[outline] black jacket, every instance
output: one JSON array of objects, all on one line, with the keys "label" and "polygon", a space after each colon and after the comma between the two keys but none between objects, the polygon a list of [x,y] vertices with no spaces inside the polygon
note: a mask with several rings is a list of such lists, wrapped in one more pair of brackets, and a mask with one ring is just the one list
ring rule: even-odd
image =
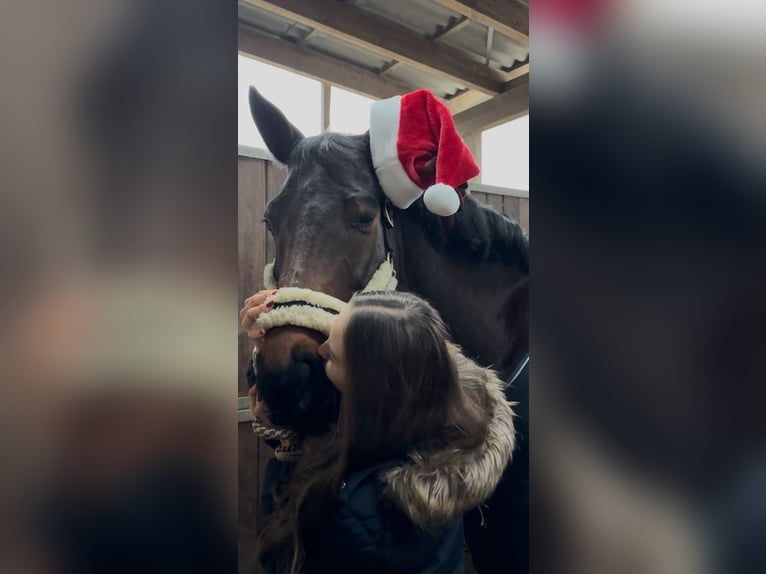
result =
[{"label": "black jacket", "polygon": [[[485,501],[492,494],[505,469],[515,445],[515,434],[512,411],[503,393],[503,384],[493,373],[464,358],[455,348],[455,358],[461,383],[465,391],[490,414],[490,423],[483,444],[469,451],[446,447],[435,449],[413,449],[402,459],[389,461],[350,474],[339,492],[337,509],[322,529],[306,542],[304,574],[341,574],[347,572],[357,574],[454,574],[463,572],[463,513]],[[273,487],[281,476],[281,463],[271,459],[267,468],[261,507],[267,517],[273,510]],[[292,557],[290,552],[267,556],[263,563],[268,574],[284,574],[288,572]]]},{"label": "black jacket", "polygon": [[[383,495],[384,485],[378,476],[380,470],[393,464],[388,462],[349,474],[339,494],[337,511],[327,522],[327,526],[306,542],[305,574],[393,574],[398,573],[463,574],[463,528],[460,516],[455,517],[436,535],[418,527]],[[272,459],[267,467],[262,508],[269,513],[274,504],[268,493],[280,474],[280,462]],[[283,574],[289,571],[291,557],[289,552],[268,557],[263,563],[268,574]]]}]

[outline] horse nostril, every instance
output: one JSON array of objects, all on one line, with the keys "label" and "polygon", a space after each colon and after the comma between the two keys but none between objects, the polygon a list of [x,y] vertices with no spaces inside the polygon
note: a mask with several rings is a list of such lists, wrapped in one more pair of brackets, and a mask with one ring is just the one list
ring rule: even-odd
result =
[{"label": "horse nostril", "polygon": [[304,435],[315,435],[326,431],[337,418],[339,398],[339,394],[326,375],[324,367],[324,359],[314,350],[310,350],[304,347],[292,350],[288,362],[277,368],[264,366],[261,354],[257,358],[257,364],[253,370],[253,383],[256,375],[258,391],[269,412],[271,422],[277,426],[287,426]]}]

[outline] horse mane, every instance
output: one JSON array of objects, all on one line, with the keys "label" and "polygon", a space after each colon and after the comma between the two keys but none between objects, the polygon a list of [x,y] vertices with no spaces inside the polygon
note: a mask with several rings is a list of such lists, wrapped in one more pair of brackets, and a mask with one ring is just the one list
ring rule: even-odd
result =
[{"label": "horse mane", "polygon": [[420,200],[409,209],[415,209],[421,224],[427,231],[430,240],[456,256],[467,258],[474,262],[483,263],[497,262],[517,267],[525,273],[529,272],[528,246],[529,242],[528,235],[518,223],[489,206],[482,204],[469,195],[465,195],[463,208],[454,218],[454,225],[450,228],[444,225],[442,218],[429,212]]}]

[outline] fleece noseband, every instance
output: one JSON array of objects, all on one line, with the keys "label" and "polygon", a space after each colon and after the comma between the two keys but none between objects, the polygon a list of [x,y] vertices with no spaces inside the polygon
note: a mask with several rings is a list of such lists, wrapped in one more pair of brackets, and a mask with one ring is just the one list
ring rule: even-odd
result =
[{"label": "fleece noseband", "polygon": [[[273,308],[259,317],[255,324],[257,328],[267,330],[283,326],[296,326],[311,329],[328,336],[335,318],[347,303],[327,294],[308,289],[293,287],[280,288],[272,299],[274,303]],[[395,271],[389,254],[374,273],[363,291],[395,290],[397,283]],[[271,428],[264,425],[258,419],[251,423],[255,434],[267,440],[282,440],[288,443],[293,443],[300,438],[294,430],[285,428]],[[301,454],[300,445],[282,445],[275,447],[275,455],[278,460],[289,460]],[[265,266],[263,284],[266,289],[276,289],[273,272],[274,262]],[[255,364],[255,348],[253,354],[253,364]]]},{"label": "fleece noseband", "polygon": [[[267,313],[262,314],[256,321],[256,327],[266,330],[282,326],[294,326],[303,327],[317,331],[328,337],[334,319],[347,303],[327,294],[308,289],[292,287],[286,287],[278,290],[277,294],[272,299],[274,303],[273,308]],[[394,269],[390,258],[385,258],[362,291],[395,290],[397,283]],[[273,263],[269,263],[264,270],[264,285],[266,289],[277,289],[273,277]]]}]

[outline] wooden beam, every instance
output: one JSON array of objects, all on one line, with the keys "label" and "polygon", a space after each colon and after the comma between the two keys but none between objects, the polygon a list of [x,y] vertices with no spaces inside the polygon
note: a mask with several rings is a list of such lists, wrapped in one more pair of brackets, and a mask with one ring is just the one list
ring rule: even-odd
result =
[{"label": "wooden beam", "polygon": [[491,96],[472,90],[465,90],[449,98],[445,102],[453,115],[460,113],[485,101],[491,98]]},{"label": "wooden beam", "polygon": [[460,133],[468,133],[486,130],[529,113],[529,76],[526,75],[509,83],[509,89],[502,94],[475,106],[454,116],[456,127]]},{"label": "wooden beam", "polygon": [[318,34],[316,33],[318,33],[316,29],[311,29],[307,34],[300,39],[298,41],[298,45],[303,46],[313,38]]},{"label": "wooden beam", "polygon": [[[462,138],[467,147],[469,148],[475,161],[478,166],[482,166],[482,140],[480,131],[476,131],[471,133],[461,133]],[[472,184],[481,183],[481,171],[477,176],[470,181]]]},{"label": "wooden beam", "polygon": [[316,52],[256,31],[239,23],[238,30],[238,51],[245,55],[322,81],[326,81],[357,93],[374,98],[386,98],[411,91],[412,87],[388,78],[383,78],[363,68],[343,62]]},{"label": "wooden beam", "polygon": [[529,46],[529,9],[515,0],[434,0],[434,2],[457,13],[467,17],[471,20],[492,28],[505,35],[519,42],[525,46]]},{"label": "wooden beam", "polygon": [[378,71],[377,73],[380,77],[388,73],[393,69],[402,63],[397,61],[393,60],[383,65]]},{"label": "wooden beam", "polygon": [[349,43],[375,53],[385,58],[399,61],[427,73],[432,74],[492,95],[501,93],[504,77],[501,71],[480,64],[456,49],[435,43],[405,28],[377,19],[368,12],[356,7],[343,5],[334,0],[245,0],[250,4],[267,11],[311,27]]},{"label": "wooden beam", "polygon": [[512,86],[511,82],[516,79],[529,74],[530,66],[529,62],[518,66],[506,72],[506,79],[508,80],[504,86],[504,92],[508,90]]},{"label": "wooden beam", "polygon": [[462,29],[471,23],[467,17],[461,16],[463,17],[451,19],[451,22],[439,30],[431,37],[431,41],[436,41],[441,40],[450,35]]},{"label": "wooden beam", "polygon": [[[446,98],[445,102],[454,116],[490,99],[491,97],[485,94],[467,89]],[[505,73],[508,81],[504,84],[504,92],[512,89],[515,85],[512,81],[529,74],[530,65],[528,62],[512,69]]]}]

